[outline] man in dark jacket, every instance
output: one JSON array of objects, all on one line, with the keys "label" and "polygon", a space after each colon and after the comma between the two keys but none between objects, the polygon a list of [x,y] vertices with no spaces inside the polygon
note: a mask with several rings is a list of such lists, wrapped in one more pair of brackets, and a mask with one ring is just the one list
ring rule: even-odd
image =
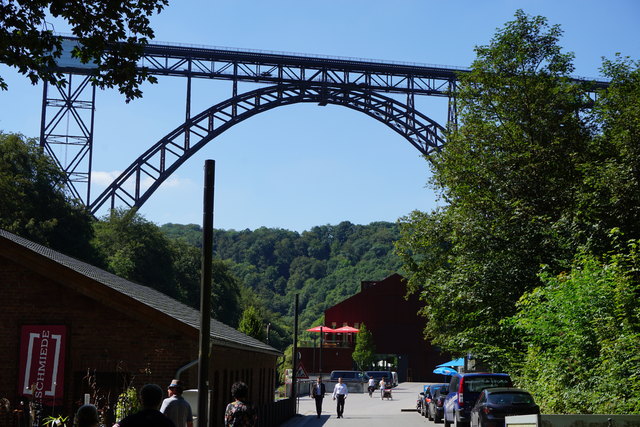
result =
[{"label": "man in dark jacket", "polygon": [[163,399],[163,391],[157,384],[145,384],[140,391],[140,397],[143,408],[138,412],[125,418],[119,422],[119,427],[176,427],[174,423],[166,416],[158,410]]},{"label": "man in dark jacket", "polygon": [[326,391],[325,386],[322,382],[322,377],[317,377],[317,383],[312,386],[311,394],[315,401],[317,414],[317,418],[321,418],[320,417],[322,410],[322,405],[324,397]]}]

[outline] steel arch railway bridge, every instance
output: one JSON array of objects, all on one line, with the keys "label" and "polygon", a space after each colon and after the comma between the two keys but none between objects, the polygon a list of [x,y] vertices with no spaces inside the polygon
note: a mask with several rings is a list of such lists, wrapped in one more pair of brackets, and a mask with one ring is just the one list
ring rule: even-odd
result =
[{"label": "steel arch railway bridge", "polygon": [[[444,145],[444,127],[415,108],[416,96],[448,97],[448,121],[453,124],[457,121],[455,99],[457,76],[469,70],[393,62],[377,62],[365,60],[186,46],[151,44],[146,46],[139,65],[155,75],[187,78],[184,122],[154,144],[140,156],[98,196],[92,199],[90,179],[92,159],[95,92],[86,64],[60,61],[60,70],[68,74],[66,88],[50,87],[45,82],[43,95],[40,144],[65,172],[69,189],[73,196],[82,201],[94,214],[103,207],[113,208],[123,204],[129,207],[140,207],[169,176],[202,147],[229,128],[259,113],[281,106],[299,103],[335,104],[359,111],[385,124],[403,137],[425,156]],[[203,111],[192,115],[191,108],[191,82],[193,78],[226,80],[231,82],[231,96]],[[238,82],[253,82],[260,88],[238,94]],[[72,47],[76,40],[67,37],[64,42]],[[142,180],[152,183],[143,189]]]}]

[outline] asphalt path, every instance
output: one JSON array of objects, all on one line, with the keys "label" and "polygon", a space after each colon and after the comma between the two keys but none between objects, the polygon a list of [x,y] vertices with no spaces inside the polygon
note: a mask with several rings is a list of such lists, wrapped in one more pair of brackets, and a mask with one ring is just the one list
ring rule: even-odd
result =
[{"label": "asphalt path", "polygon": [[324,400],[321,417],[317,419],[314,399],[307,396],[299,398],[298,415],[280,426],[283,427],[349,426],[372,427],[441,427],[443,424],[435,424],[423,417],[415,410],[418,394],[426,383],[414,383],[409,382],[400,384],[392,391],[392,400],[381,399],[379,390],[375,392],[371,399],[367,393],[362,394],[350,393],[346,400],[343,418],[338,419],[336,412],[336,402],[331,399],[332,388],[327,387],[327,393]]}]

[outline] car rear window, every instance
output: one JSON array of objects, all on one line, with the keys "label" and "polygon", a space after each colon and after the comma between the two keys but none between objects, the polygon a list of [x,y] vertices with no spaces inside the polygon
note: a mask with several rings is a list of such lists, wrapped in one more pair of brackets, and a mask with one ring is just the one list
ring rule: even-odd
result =
[{"label": "car rear window", "polygon": [[494,404],[512,405],[525,404],[534,404],[534,401],[532,397],[529,393],[515,392],[506,392],[502,393],[490,393],[487,398],[487,402]]},{"label": "car rear window", "polygon": [[341,377],[345,380],[348,379],[358,379],[362,378],[360,372],[354,371],[335,371],[331,373],[331,379],[337,379]]},{"label": "car rear window", "polygon": [[366,372],[367,376],[368,376],[378,380],[383,378],[384,377],[388,381],[392,380],[391,379],[391,372],[377,371],[368,371]]},{"label": "car rear window", "polygon": [[464,379],[464,387],[465,391],[472,392],[480,392],[486,388],[505,387],[511,387],[511,381],[509,377],[505,376],[475,376],[473,377],[468,377]]}]

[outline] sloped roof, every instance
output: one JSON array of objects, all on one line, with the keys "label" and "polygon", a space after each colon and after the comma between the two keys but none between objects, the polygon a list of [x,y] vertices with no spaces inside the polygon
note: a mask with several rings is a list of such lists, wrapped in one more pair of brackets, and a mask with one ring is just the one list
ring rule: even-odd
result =
[{"label": "sloped roof", "polygon": [[[200,312],[152,288],[129,281],[106,271],[8,232],[0,228],[0,255],[10,246],[21,248],[79,274],[98,284],[109,288],[172,318],[198,331],[200,326]],[[281,352],[270,346],[214,319],[211,319],[210,328],[211,344],[277,355],[281,355]],[[53,274],[49,278],[59,281]]]}]

